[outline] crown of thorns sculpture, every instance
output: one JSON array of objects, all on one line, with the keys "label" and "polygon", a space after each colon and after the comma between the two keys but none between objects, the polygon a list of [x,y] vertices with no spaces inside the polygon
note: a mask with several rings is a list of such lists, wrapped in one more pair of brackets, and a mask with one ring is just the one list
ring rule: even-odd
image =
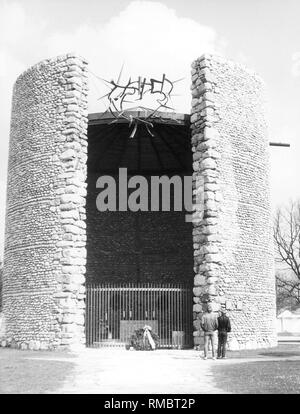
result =
[{"label": "crown of thorns sculpture", "polygon": [[[151,130],[154,127],[151,121],[160,109],[167,109],[173,111],[175,109],[167,105],[171,100],[172,96],[176,96],[172,92],[174,88],[174,84],[182,80],[182,78],[172,82],[163,73],[161,80],[159,80],[152,78],[140,77],[136,80],[129,79],[125,84],[121,84],[122,67],[117,81],[112,80],[108,81],[102,78],[96,77],[103,81],[110,88],[109,92],[99,98],[100,99],[108,98],[108,107],[104,113],[110,112],[115,119],[110,123],[116,123],[121,118],[128,120],[130,128],[134,124],[130,137],[130,139],[134,137],[139,123],[144,124],[147,130],[152,137],[154,135]],[[147,94],[150,95],[157,95],[157,107],[153,108],[142,106],[141,104],[130,107],[128,105],[140,101],[140,103]],[[142,118],[134,113],[133,111],[141,111],[149,115]]]}]

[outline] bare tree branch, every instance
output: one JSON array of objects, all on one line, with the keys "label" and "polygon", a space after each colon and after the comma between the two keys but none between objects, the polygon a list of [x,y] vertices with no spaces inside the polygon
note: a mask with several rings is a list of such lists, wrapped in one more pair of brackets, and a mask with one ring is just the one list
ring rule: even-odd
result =
[{"label": "bare tree branch", "polygon": [[280,295],[281,300],[285,299],[292,299],[295,304],[300,304],[300,202],[296,203],[291,203],[287,209],[279,209],[276,213],[274,221],[273,233],[275,245],[277,252],[276,261],[281,264],[280,271],[276,275],[276,279],[277,295]]}]

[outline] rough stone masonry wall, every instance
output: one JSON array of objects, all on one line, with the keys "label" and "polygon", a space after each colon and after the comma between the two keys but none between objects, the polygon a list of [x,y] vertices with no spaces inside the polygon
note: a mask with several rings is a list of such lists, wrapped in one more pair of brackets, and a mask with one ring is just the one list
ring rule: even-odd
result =
[{"label": "rough stone masonry wall", "polygon": [[5,334],[1,341],[2,346],[8,345],[25,349],[43,349],[56,348],[84,343],[84,293],[86,250],[85,218],[87,131],[87,64],[81,58],[71,55],[44,61],[28,70],[17,79],[14,89],[13,98],[9,155],[3,284],[3,312],[5,320]]},{"label": "rough stone masonry wall", "polygon": [[194,197],[198,197],[193,230],[195,278],[194,279],[194,345],[202,344],[200,318],[206,309],[207,303],[211,302],[215,311],[221,308],[226,308],[232,322],[232,332],[229,337],[229,345],[231,349],[246,349],[272,346],[276,345],[274,264],[271,229],[271,219],[269,196],[269,172],[267,132],[263,109],[263,84],[257,76],[241,66],[214,56],[204,55],[192,64],[192,140],[194,163]]}]

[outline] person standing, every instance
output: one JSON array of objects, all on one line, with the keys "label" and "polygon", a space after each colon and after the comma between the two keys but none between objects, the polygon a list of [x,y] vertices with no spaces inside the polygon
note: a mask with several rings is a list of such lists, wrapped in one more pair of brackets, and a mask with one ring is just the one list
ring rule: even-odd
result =
[{"label": "person standing", "polygon": [[212,354],[212,359],[215,360],[215,332],[218,328],[218,323],[217,316],[216,314],[212,312],[212,305],[208,303],[207,311],[203,316],[201,320],[201,327],[204,332],[204,359],[207,360],[209,340],[211,342]]},{"label": "person standing", "polygon": [[222,310],[219,317],[218,318],[218,359],[222,358],[226,358],[226,349],[228,331],[229,333],[231,330],[231,326],[229,317],[226,315],[226,311]]}]

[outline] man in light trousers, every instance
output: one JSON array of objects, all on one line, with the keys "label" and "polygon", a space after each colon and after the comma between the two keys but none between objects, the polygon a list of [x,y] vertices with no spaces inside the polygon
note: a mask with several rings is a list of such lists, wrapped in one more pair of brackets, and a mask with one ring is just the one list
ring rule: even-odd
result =
[{"label": "man in light trousers", "polygon": [[217,316],[216,314],[212,312],[212,305],[208,303],[207,312],[202,316],[201,323],[201,327],[204,332],[204,359],[207,360],[209,340],[211,342],[212,354],[212,359],[215,360],[215,345],[216,339],[215,332],[218,328],[218,321]]}]

